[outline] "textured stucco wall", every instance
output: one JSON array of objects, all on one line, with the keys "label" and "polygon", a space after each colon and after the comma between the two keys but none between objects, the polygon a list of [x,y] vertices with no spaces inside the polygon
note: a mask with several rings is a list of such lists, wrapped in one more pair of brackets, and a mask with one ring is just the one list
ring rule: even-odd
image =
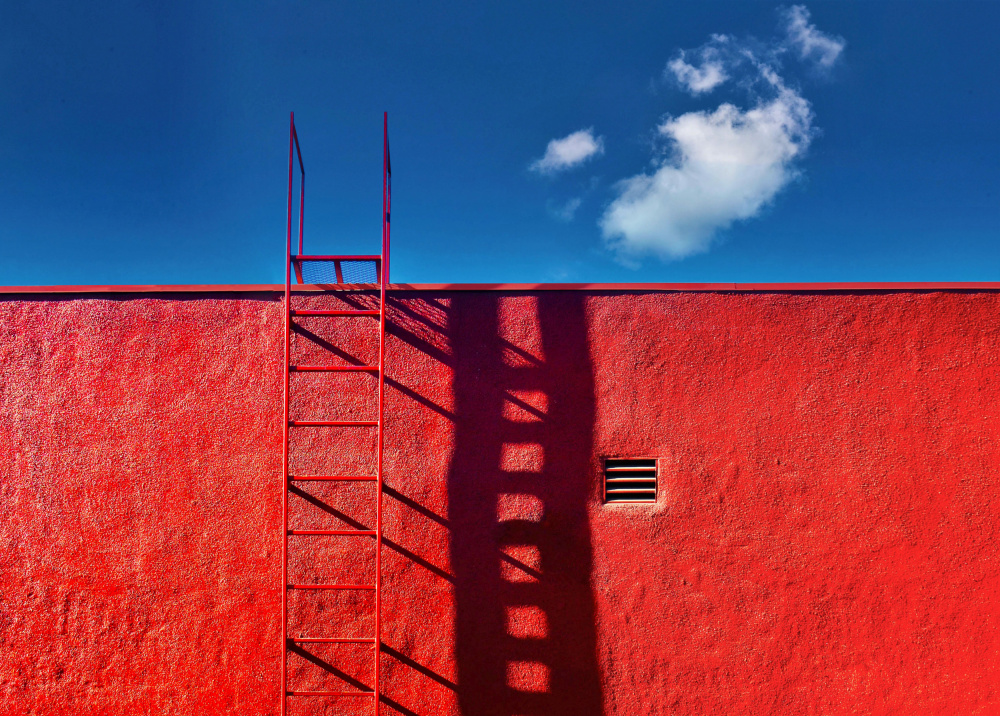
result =
[{"label": "textured stucco wall", "polygon": [[[994,545],[1000,514],[1000,413],[997,409],[1000,297],[997,292],[756,293],[402,292],[392,298],[388,349],[383,664],[386,715],[996,713],[1000,708],[1000,558]],[[276,714],[279,697],[282,309],[275,295],[207,294],[8,297],[0,302],[0,653],[0,714]],[[327,582],[371,578],[371,540],[319,536],[290,538],[292,582]],[[292,527],[371,526],[372,486],[301,483],[289,497]],[[369,362],[375,351],[374,321],[303,318],[293,340],[296,363]],[[294,374],[292,417],[368,417],[374,409],[371,377]],[[371,430],[302,428],[292,434],[293,473],[371,469]],[[311,645],[288,656],[293,688],[368,688],[372,682],[367,646]],[[369,595],[292,593],[291,633],[306,636],[360,636],[370,633]],[[601,505],[600,456],[658,455],[662,487],[656,505]],[[368,701],[292,698],[292,714],[372,713]],[[367,303],[367,296],[296,298],[302,308]]]}]

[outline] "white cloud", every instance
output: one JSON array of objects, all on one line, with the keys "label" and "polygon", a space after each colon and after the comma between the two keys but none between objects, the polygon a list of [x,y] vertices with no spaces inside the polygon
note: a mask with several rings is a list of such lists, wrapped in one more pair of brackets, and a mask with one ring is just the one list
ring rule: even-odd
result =
[{"label": "white cloud", "polygon": [[696,66],[686,61],[687,53],[682,49],[678,56],[669,62],[665,71],[673,74],[679,83],[694,95],[710,91],[729,79],[718,45],[727,43],[728,37],[721,35],[715,35],[712,43],[693,53],[700,58],[700,64]]},{"label": "white cloud", "polygon": [[694,111],[665,119],[657,128],[657,135],[668,151],[654,159],[652,169],[616,183],[616,195],[599,221],[605,243],[624,264],[635,264],[641,256],[651,254],[664,259],[679,259],[708,250],[719,231],[756,216],[799,174],[798,164],[814,136],[812,105],[796,89],[788,86],[778,73],[781,56],[790,51],[827,69],[837,61],[846,44],[844,40],[824,33],[811,24],[808,10],[799,4],[782,12],[782,36],[767,43],[714,34],[702,48],[680,53],[665,68],[687,90],[697,96],[729,81],[751,99],[745,108],[726,102],[714,110]]},{"label": "white cloud", "polygon": [[652,174],[644,173],[624,180],[618,184],[618,196],[607,209],[600,222],[605,241],[624,263],[634,262],[638,256],[651,253],[666,259],[677,259],[708,250],[715,233],[737,221],[755,216],[797,173],[792,162],[803,154],[810,142],[812,114],[809,103],[796,92],[784,86],[773,72],[761,70],[775,91],[774,98],[745,111],[727,102],[712,112],[690,112],[663,122],[657,131],[670,142],[674,155],[661,163]]},{"label": "white cloud", "polygon": [[563,138],[550,141],[547,146],[544,156],[529,165],[531,170],[543,174],[552,174],[578,166],[591,158],[604,153],[604,143],[602,137],[595,137],[592,128],[577,131]]},{"label": "white cloud", "polygon": [[841,37],[836,37],[819,31],[814,25],[809,23],[810,15],[808,9],[801,5],[795,5],[785,12],[786,30],[789,45],[799,53],[800,59],[813,59],[823,68],[829,68],[837,61],[847,42]]}]

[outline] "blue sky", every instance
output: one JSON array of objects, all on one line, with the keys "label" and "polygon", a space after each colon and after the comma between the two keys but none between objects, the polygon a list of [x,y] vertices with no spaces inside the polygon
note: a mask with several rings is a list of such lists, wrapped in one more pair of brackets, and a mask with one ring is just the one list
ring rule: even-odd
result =
[{"label": "blue sky", "polygon": [[334,253],[377,252],[380,238],[382,110],[389,112],[393,167],[393,281],[415,282],[983,281],[1000,279],[1000,70],[1000,2],[755,2],[377,3],[317,2],[83,3],[8,0],[0,8],[0,285],[278,282],[282,280],[288,111],[295,110],[307,171],[306,250]]}]

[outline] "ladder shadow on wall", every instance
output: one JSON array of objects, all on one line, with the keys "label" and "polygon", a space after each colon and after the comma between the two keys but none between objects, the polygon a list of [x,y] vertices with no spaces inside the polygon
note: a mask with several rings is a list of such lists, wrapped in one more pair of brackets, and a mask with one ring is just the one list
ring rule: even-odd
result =
[{"label": "ladder shadow on wall", "polygon": [[591,492],[594,415],[594,385],[582,296],[566,294],[502,297],[488,292],[458,296],[449,313],[449,333],[454,353],[455,448],[447,479],[457,619],[456,650],[460,712],[469,716],[512,716],[526,714],[597,716],[603,712],[601,682],[597,664],[595,610],[591,582],[592,554],[588,509]]}]

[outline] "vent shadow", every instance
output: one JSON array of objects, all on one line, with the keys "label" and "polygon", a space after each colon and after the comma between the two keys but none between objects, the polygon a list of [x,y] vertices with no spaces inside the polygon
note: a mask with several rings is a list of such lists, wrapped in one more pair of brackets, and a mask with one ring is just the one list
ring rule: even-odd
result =
[{"label": "vent shadow", "polygon": [[653,458],[606,458],[604,462],[604,503],[652,503],[656,501],[658,477],[657,460]]}]

